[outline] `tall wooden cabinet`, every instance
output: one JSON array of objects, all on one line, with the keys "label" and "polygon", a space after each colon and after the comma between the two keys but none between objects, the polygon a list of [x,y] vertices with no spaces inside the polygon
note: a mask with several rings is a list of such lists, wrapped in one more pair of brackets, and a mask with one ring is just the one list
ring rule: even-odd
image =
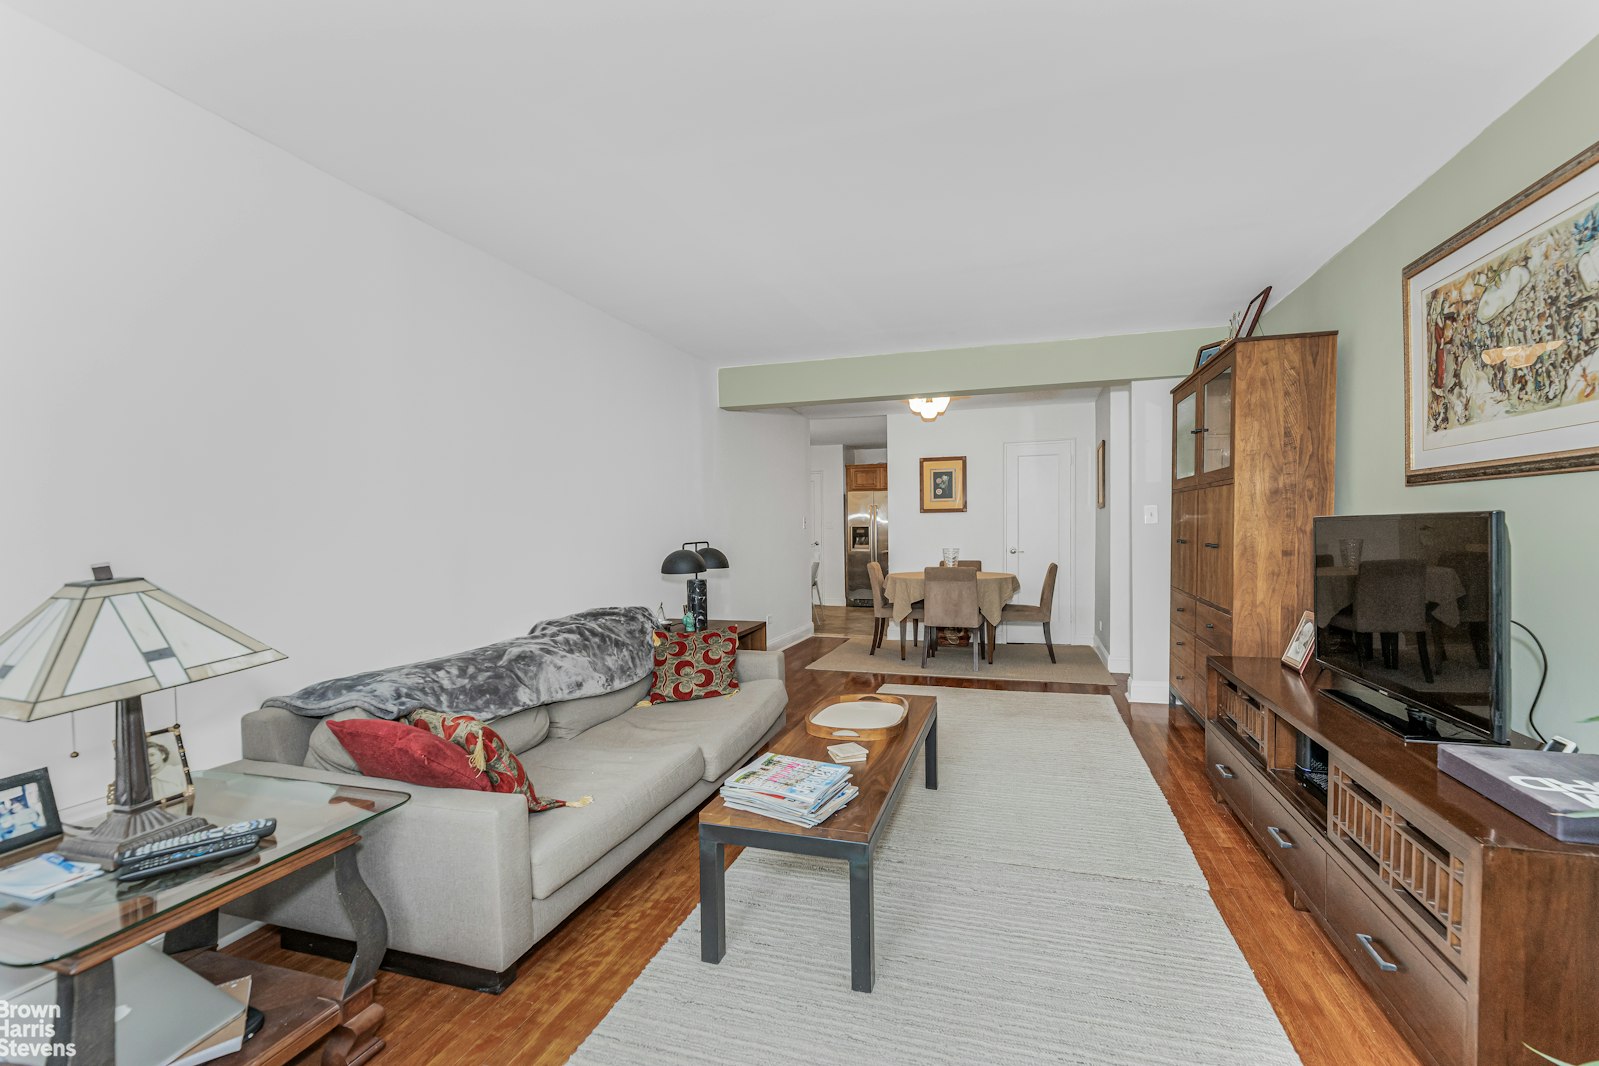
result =
[{"label": "tall wooden cabinet", "polygon": [[1232,342],[1173,390],[1172,613],[1170,683],[1173,698],[1203,718],[1206,711],[1205,663],[1211,655],[1280,656],[1302,612],[1312,606],[1314,565],[1311,523],[1314,516],[1332,514],[1335,431],[1336,332],[1251,337]]}]

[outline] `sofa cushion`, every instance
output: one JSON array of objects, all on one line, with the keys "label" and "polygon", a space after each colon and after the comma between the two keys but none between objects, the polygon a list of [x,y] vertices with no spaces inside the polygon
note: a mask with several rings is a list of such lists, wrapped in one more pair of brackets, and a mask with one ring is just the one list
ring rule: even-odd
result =
[{"label": "sofa cushion", "polygon": [[[769,679],[746,682],[735,698],[718,698],[656,704],[631,710],[615,721],[614,726],[625,725],[655,738],[662,743],[692,743],[699,749],[705,762],[704,781],[721,781],[736,768],[738,762],[782,716],[787,704],[787,693],[782,681]],[[606,723],[606,730],[612,729],[613,723]]]},{"label": "sofa cushion", "polygon": [[724,628],[697,632],[668,632],[660,629],[654,633],[653,682],[649,697],[651,703],[656,704],[725,696],[737,692],[739,684],[736,668],[738,646],[736,624]]},{"label": "sofa cushion", "polygon": [[493,728],[501,737],[510,751],[520,754],[534,747],[543,741],[549,733],[551,720],[547,708],[542,706],[527,709],[514,714],[501,717],[493,721]]},{"label": "sofa cushion", "polygon": [[[591,729],[575,739],[548,739],[526,755],[525,767],[544,793],[560,796],[592,796],[592,803],[586,807],[551,810],[532,820],[530,828],[533,897],[544,900],[641,827],[700,780],[705,762],[693,744],[662,743],[658,736],[634,730],[596,737]],[[606,731],[613,723],[606,723],[597,730]]]},{"label": "sofa cushion", "polygon": [[648,697],[652,676],[648,673],[626,688],[607,694],[548,704],[544,708],[549,714],[549,739],[571,739],[599,724],[614,718]]},{"label": "sofa cushion", "polygon": [[[486,781],[485,791],[520,794],[525,798],[530,811],[539,812],[566,805],[563,800],[540,800],[522,763],[495,730],[470,716],[462,715],[447,715],[437,711],[419,710],[405,719],[411,726],[422,729],[464,751],[469,756],[469,763]],[[342,724],[333,727],[335,733],[341,733]]]}]

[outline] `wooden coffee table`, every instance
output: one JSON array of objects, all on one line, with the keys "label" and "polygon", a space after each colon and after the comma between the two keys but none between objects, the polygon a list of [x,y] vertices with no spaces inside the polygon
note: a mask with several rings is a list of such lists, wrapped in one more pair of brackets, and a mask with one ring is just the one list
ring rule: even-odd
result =
[{"label": "wooden coffee table", "polygon": [[[718,795],[699,815],[702,960],[718,964],[726,954],[725,878],[725,849],[728,844],[846,860],[849,869],[852,989],[870,993],[875,980],[873,852],[888,815],[908,780],[917,750],[925,751],[925,786],[937,790],[936,753],[937,700],[932,696],[910,696],[906,728],[892,740],[863,743],[870,751],[866,764],[854,767],[853,781],[861,793],[848,805],[815,828],[807,829],[760,815],[729,808]],[[829,740],[808,735],[802,718],[797,725],[776,739],[767,749],[780,754],[828,761],[827,746],[848,739]]]}]

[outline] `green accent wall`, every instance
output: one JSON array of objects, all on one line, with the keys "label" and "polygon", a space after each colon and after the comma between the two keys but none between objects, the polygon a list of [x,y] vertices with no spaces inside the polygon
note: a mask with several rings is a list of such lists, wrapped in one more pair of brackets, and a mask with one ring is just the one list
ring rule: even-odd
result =
[{"label": "green accent wall", "polygon": [[[1550,676],[1536,713],[1541,729],[1578,739],[1584,750],[1599,752],[1599,727],[1573,724],[1599,712],[1593,633],[1599,607],[1599,473],[1576,473],[1408,488],[1404,481],[1403,331],[1400,273],[1407,264],[1599,139],[1599,40],[1584,48],[1267,314],[1262,329],[1268,333],[1334,328],[1339,331],[1338,440],[1335,507],[1340,514],[1495,509],[1506,511],[1512,546],[1513,617],[1536,630],[1551,656]],[[1530,641],[1517,630],[1512,665],[1518,728],[1538,685],[1538,656]]]},{"label": "green accent wall", "polygon": [[1198,347],[1226,336],[1226,326],[1197,329],[1020,344],[1009,344],[723,368],[718,373],[718,403],[723,409],[735,410],[902,398],[920,395],[963,395],[1061,387],[1090,387],[1133,380],[1186,376],[1192,369]]}]

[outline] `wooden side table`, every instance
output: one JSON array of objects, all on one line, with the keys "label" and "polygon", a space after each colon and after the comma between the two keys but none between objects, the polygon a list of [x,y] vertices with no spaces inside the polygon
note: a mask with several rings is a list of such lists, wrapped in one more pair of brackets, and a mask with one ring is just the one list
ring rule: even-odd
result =
[{"label": "wooden side table", "polygon": [[[731,625],[738,626],[738,645],[740,650],[761,651],[767,650],[767,626],[765,620],[747,620],[707,619],[707,629],[719,629]],[[669,632],[681,632],[683,628],[681,622],[676,622],[667,627]]]},{"label": "wooden side table", "polygon": [[[374,997],[376,972],[388,946],[388,926],[383,910],[361,876],[357,861],[358,827],[408,801],[405,793],[211,771],[197,776],[193,813],[219,824],[269,817],[278,819],[277,833],[254,853],[137,882],[118,883],[110,873],[65,889],[45,901],[30,906],[0,895],[0,966],[43,966],[57,972],[57,1032],[75,1047],[74,1063],[116,1066],[116,996],[114,958],[162,933],[166,953],[215,984],[251,977],[251,1004],[266,1015],[265,1027],[238,1052],[218,1061],[225,1066],[263,1066],[287,1063],[322,1042],[323,1066],[359,1066],[385,1048],[377,1033],[385,1013]],[[234,900],[321,862],[331,862],[342,905],[356,937],[357,951],[343,982],[218,953],[218,910]],[[67,1059],[51,1059],[51,1066],[66,1066]]]}]

